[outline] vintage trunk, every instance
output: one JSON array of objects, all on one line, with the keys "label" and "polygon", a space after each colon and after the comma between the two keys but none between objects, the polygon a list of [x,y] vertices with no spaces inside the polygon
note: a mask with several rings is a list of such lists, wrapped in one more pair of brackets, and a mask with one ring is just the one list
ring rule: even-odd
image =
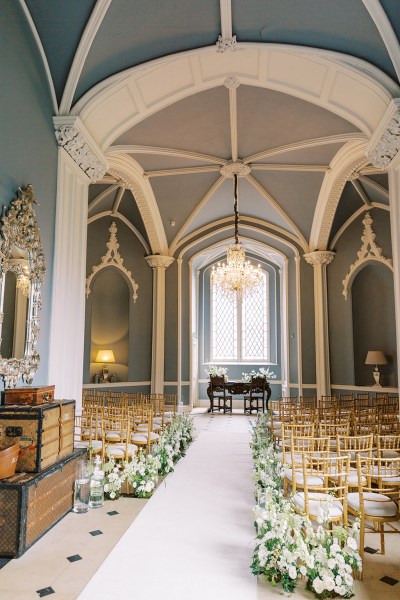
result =
[{"label": "vintage trunk", "polygon": [[14,443],[19,442],[21,449],[16,468],[17,472],[39,472],[73,451],[73,440],[75,401],[65,400],[37,406],[10,406],[0,407],[0,446],[5,447]]},{"label": "vintage trunk", "polygon": [[39,474],[33,474],[21,473],[0,481],[0,557],[6,557],[15,558],[20,556],[35,542],[66,514],[73,507],[73,492],[77,462],[80,458],[84,458],[85,450],[81,448],[68,457],[58,462]]},{"label": "vintage trunk", "polygon": [[54,385],[49,386],[37,387],[26,386],[28,387],[11,388],[4,390],[4,405],[34,405],[50,403],[54,401]]}]

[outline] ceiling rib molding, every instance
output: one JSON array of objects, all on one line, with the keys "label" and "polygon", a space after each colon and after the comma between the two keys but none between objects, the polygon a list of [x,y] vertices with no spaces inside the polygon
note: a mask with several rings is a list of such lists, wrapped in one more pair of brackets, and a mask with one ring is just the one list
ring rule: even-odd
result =
[{"label": "ceiling rib molding", "polygon": [[154,177],[172,176],[203,173],[212,172],[220,172],[220,166],[208,165],[210,166],[188,167],[176,168],[156,170],[152,171],[147,171],[143,174],[149,178]]},{"label": "ceiling rib molding", "polygon": [[359,180],[366,185],[372,188],[376,191],[381,194],[388,199],[389,199],[389,194],[388,190],[373,180],[363,176],[364,175],[359,175]]},{"label": "ceiling rib molding", "polygon": [[230,39],[232,36],[232,13],[231,0],[220,0],[220,6],[221,28],[221,35],[223,39]]},{"label": "ceiling rib molding", "polygon": [[325,174],[324,180],[321,187],[313,221],[310,238],[310,251],[320,250],[326,250],[328,245],[329,237],[337,206],[346,183],[349,179],[356,171],[367,163],[366,150],[367,145],[365,141],[354,141],[348,143],[336,154],[331,163],[331,170]]},{"label": "ceiling rib molding", "polygon": [[324,172],[329,171],[330,168],[329,165],[324,165],[290,164],[278,164],[274,163],[266,164],[251,164],[252,171],[272,171],[283,171],[316,172]]},{"label": "ceiling rib molding", "polygon": [[207,203],[210,198],[222,184],[226,180],[222,175],[207,192],[191,214],[177,233],[170,247],[170,251],[171,255],[173,255],[177,246],[178,242],[186,229],[188,228],[195,218],[204,207]]},{"label": "ceiling rib molding", "polygon": [[400,46],[391,24],[379,0],[361,0],[369,13],[376,26],[385,45],[398,78],[400,81]]},{"label": "ceiling rib molding", "polygon": [[70,111],[77,86],[87,57],[95,37],[101,25],[105,15],[110,5],[112,0],[97,0],[96,4],[91,14],[81,38],[70,69],[60,105],[59,115],[68,115]]},{"label": "ceiling rib molding", "polygon": [[289,216],[278,203],[264,187],[249,174],[246,178],[253,186],[265,199],[283,218],[292,229],[296,233],[298,237],[298,241],[303,248],[305,252],[308,252],[308,245],[306,239],[297,226],[290,218]]},{"label": "ceiling rib molding", "polygon": [[351,179],[350,181],[353,186],[364,204],[369,207],[371,206],[371,201],[361,185],[360,182],[355,179]]},{"label": "ceiling rib molding", "polygon": [[[276,231],[280,236],[273,234],[277,240],[284,241],[288,238],[301,247],[298,238],[293,234],[274,224],[264,220],[252,217],[242,216],[241,214],[239,227],[246,227],[246,224],[249,223],[248,227],[257,232],[272,235],[271,230]],[[233,225],[232,217],[226,217],[213,222],[212,222],[190,233],[174,245],[173,254],[182,246],[196,237],[198,241],[204,238],[198,238],[205,233],[215,234],[221,231],[231,229]],[[253,224],[260,227],[253,227]]]},{"label": "ceiling rib molding", "polygon": [[150,154],[168,156],[185,158],[188,159],[220,164],[221,166],[225,165],[228,161],[219,157],[188,151],[177,149],[158,147],[127,145],[114,145],[116,146],[110,146],[106,154],[117,154],[121,153],[128,154]]},{"label": "ceiling rib molding", "polygon": [[[369,138],[380,121],[392,99],[400,95],[400,87],[380,70],[366,62],[348,55],[311,48],[281,44],[245,43],[240,45],[243,52],[226,52],[222,62],[215,60],[215,47],[200,48],[161,58],[124,71],[111,77],[95,86],[78,101],[71,112],[79,115],[100,146],[105,150],[122,134],[149,116],[186,97],[224,84],[227,77],[236,77],[241,84],[279,91],[312,103],[340,116],[356,126]],[[136,87],[141,90],[143,105],[138,105],[130,91]],[[268,69],[258,69],[263,60],[268,58]],[[124,110],[113,110],[113,106],[119,106],[124,102]],[[159,80],[169,83],[160,88]]]},{"label": "ceiling rib molding", "polygon": [[361,207],[352,215],[347,220],[338,231],[335,235],[331,242],[329,246],[329,251],[334,251],[336,245],[338,241],[343,234],[346,230],[358,217],[372,208],[376,208],[384,210],[390,212],[390,208],[384,204],[372,202],[369,207],[365,205]]},{"label": "ceiling rib molding", "polygon": [[361,139],[366,140],[368,139],[363,133],[356,133],[339,134],[306,140],[262,151],[243,159],[243,162],[247,164],[263,159],[272,157],[283,153],[316,147],[324,145],[343,143],[356,139]]},{"label": "ceiling rib molding", "polygon": [[29,10],[24,0],[19,0],[22,9],[28,22],[30,28],[41,56],[44,68],[46,74],[46,78],[49,86],[50,92],[54,113],[56,115],[58,115],[58,103],[55,91],[54,84],[48,62],[42,43],[35,25]]},{"label": "ceiling rib molding", "polygon": [[168,255],[168,244],[159,210],[150,184],[147,178],[143,176],[143,171],[140,167],[137,162],[130,157],[125,155],[112,155],[108,157],[110,166],[109,172],[121,180],[125,187],[130,189],[133,195],[141,215],[150,244],[152,254]]},{"label": "ceiling rib molding", "polygon": [[126,190],[125,186],[121,185],[119,189],[114,203],[112,209],[112,213],[114,214],[118,213],[118,210],[124,194]]},{"label": "ceiling rib molding", "polygon": [[118,212],[110,211],[104,211],[93,216],[88,219],[88,225],[96,221],[106,217],[114,217],[122,221],[134,234],[139,240],[143,246],[146,252],[146,254],[150,254],[151,252],[150,248],[146,241],[140,232],[136,228],[125,216]]},{"label": "ceiling rib molding", "polygon": [[94,209],[97,205],[109,195],[121,186],[120,182],[117,182],[106,189],[104,190],[93,199],[89,204],[88,208],[88,212],[89,212]]},{"label": "ceiling rib molding", "polygon": [[226,80],[225,87],[228,87],[229,93],[229,101],[230,123],[231,145],[231,158],[234,163],[238,160],[238,128],[237,121],[238,117],[237,110],[237,87],[239,84],[236,79],[237,86],[233,85],[228,85]]}]

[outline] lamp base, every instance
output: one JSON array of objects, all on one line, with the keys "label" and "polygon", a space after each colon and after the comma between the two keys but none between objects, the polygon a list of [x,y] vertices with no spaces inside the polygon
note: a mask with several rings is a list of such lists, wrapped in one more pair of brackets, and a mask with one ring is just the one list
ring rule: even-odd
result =
[{"label": "lamp base", "polygon": [[375,382],[373,386],[374,387],[382,387],[382,385],[380,383],[380,373],[378,368],[377,365],[373,371],[373,375]]}]

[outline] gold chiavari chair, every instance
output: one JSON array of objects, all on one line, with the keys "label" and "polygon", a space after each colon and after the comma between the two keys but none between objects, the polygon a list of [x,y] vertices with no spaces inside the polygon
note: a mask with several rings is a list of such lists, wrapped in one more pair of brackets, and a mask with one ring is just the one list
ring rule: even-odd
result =
[{"label": "gold chiavari chair", "polygon": [[400,432],[392,434],[376,434],[376,454],[378,458],[400,458]]},{"label": "gold chiavari chair", "polygon": [[359,435],[357,436],[350,435],[346,436],[342,435],[337,435],[337,442],[336,446],[338,456],[349,456],[350,464],[348,480],[348,487],[353,488],[358,487],[357,457],[359,455],[365,457],[371,457],[374,449],[374,434]]},{"label": "gold chiavari chair", "polygon": [[319,437],[330,437],[330,452],[336,452],[337,448],[337,440],[338,436],[348,436],[350,432],[350,424],[349,420],[345,421],[337,420],[336,421],[332,420],[333,421],[319,421]]},{"label": "gold chiavari chair", "polygon": [[370,398],[368,393],[357,393],[356,395],[355,402],[355,406],[356,410],[358,408],[369,407],[371,404]]},{"label": "gold chiavari chair", "polygon": [[[140,448],[145,448],[150,453],[152,445],[157,441],[158,441],[160,436],[152,430],[152,407],[148,405],[144,405],[141,407],[137,407],[137,412],[134,416],[133,423],[134,429],[131,434],[131,442]],[[138,429],[137,421],[140,421],[140,429]],[[132,423],[131,418],[130,421]]]},{"label": "gold chiavari chair", "polygon": [[88,458],[91,460],[93,454],[103,453],[103,445],[101,435],[101,429],[99,434],[97,418],[97,413],[93,412],[75,415],[74,438],[74,448],[86,448],[88,451]]},{"label": "gold chiavari chair", "polygon": [[362,408],[361,409],[357,408],[356,409],[353,414],[352,433],[354,435],[361,435],[371,433],[375,433],[377,426],[377,419],[376,408],[372,406],[368,407]]},{"label": "gold chiavari chair", "polygon": [[[360,543],[359,554],[363,560],[366,522],[372,523],[373,527],[370,532],[379,532],[381,553],[385,554],[385,523],[391,523],[399,520],[400,470],[400,458],[391,458],[364,457],[357,455],[357,467],[359,478],[358,492],[348,493],[348,507],[350,513],[361,517],[360,530]],[[399,533],[398,529],[389,531]]]},{"label": "gold chiavari chair", "polygon": [[[295,465],[296,470],[301,469],[301,474],[303,485],[303,491],[293,490],[293,505],[301,513],[306,513],[310,520],[323,524],[340,523],[347,526],[347,508],[348,486],[349,458],[340,456],[333,457],[329,456],[319,456],[315,454],[308,455],[304,454],[301,467]],[[297,477],[293,476],[293,487],[295,484]],[[331,477],[333,472],[336,477],[334,482]],[[315,482],[310,476],[317,478]],[[319,483],[322,478],[322,485]]]},{"label": "gold chiavari chair", "polygon": [[291,454],[290,450],[291,446],[291,436],[314,437],[315,429],[314,423],[283,423],[281,428],[278,433],[276,429],[274,432],[274,441],[276,448],[281,448],[276,452],[276,457],[284,464],[290,464],[291,458]]},{"label": "gold chiavari chair", "polygon": [[[313,436],[297,436],[292,434],[290,441],[290,461],[287,457],[286,463],[289,467],[284,470],[284,479],[283,483],[284,491],[285,496],[291,486],[293,492],[303,487],[304,483],[304,474],[302,468],[304,454],[306,457],[316,454],[321,457],[329,457],[329,437],[319,438]],[[320,477],[316,478],[315,473],[309,473],[309,480],[310,484],[319,485],[323,486],[324,480]]]},{"label": "gold chiavari chair", "polygon": [[109,458],[113,457],[115,461],[119,461],[123,460],[127,461],[133,457],[138,451],[138,447],[130,440],[131,432],[130,423],[127,414],[120,411],[114,413],[112,408],[102,416],[102,425],[103,459],[105,455]]}]

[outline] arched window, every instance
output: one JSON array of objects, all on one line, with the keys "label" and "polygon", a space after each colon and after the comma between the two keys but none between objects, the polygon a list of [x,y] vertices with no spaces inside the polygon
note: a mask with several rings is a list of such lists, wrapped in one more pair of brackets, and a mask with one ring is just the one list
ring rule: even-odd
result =
[{"label": "arched window", "polygon": [[269,341],[269,278],[268,273],[263,271],[263,278],[262,285],[252,295],[244,294],[242,298],[238,298],[233,302],[220,293],[217,286],[212,285],[211,290],[211,361],[245,362],[268,361],[270,352]]}]

